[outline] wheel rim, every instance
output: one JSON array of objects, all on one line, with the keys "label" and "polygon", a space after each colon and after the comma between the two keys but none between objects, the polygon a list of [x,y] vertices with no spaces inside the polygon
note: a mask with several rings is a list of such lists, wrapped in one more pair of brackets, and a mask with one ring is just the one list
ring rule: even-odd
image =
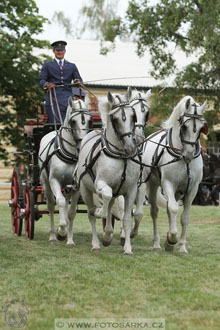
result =
[{"label": "wheel rim", "polygon": [[34,211],[33,198],[33,194],[30,190],[28,186],[29,185],[26,185],[25,192],[25,227],[26,237],[29,239],[33,239],[34,237]]},{"label": "wheel rim", "polygon": [[14,234],[18,236],[20,236],[22,232],[22,218],[20,218],[21,214],[21,207],[19,197],[19,186],[21,190],[21,181],[19,185],[18,171],[14,170],[12,178],[11,193],[11,198],[12,204],[11,209],[12,229]]}]

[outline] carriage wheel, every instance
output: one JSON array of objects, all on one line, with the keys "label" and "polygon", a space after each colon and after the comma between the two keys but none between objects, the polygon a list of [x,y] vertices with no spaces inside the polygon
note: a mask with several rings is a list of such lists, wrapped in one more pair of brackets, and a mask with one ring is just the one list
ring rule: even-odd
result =
[{"label": "carriage wheel", "polygon": [[19,168],[15,168],[13,172],[12,178],[11,191],[11,198],[10,202],[11,210],[12,225],[13,233],[18,236],[21,236],[22,230],[22,225],[23,221],[22,216],[22,211],[24,207],[23,202],[24,204],[24,198],[23,193],[21,176]]},{"label": "carriage wheel", "polygon": [[26,184],[25,193],[25,225],[26,237],[31,240],[34,238],[34,230],[35,218],[34,199],[34,194],[30,189],[28,185],[29,184]]}]

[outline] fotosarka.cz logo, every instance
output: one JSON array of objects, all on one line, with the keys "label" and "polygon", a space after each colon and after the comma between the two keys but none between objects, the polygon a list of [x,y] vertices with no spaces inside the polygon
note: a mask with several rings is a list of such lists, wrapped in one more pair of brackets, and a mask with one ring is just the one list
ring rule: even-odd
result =
[{"label": "fotosarka.cz logo", "polygon": [[13,300],[5,306],[4,310],[5,316],[5,320],[9,326],[9,327],[13,328],[20,329],[24,327],[27,321],[27,315],[29,312],[29,311],[27,307],[24,302],[24,301]]}]

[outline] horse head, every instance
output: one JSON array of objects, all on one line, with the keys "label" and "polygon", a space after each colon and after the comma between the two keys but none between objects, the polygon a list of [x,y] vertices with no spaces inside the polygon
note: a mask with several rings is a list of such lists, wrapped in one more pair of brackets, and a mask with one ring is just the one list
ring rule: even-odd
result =
[{"label": "horse head", "polygon": [[207,134],[208,130],[208,126],[203,115],[207,104],[206,100],[202,106],[196,103],[192,97],[188,97],[185,103],[185,108],[183,112],[179,118],[179,134],[182,145],[182,155],[186,162],[190,162],[193,158],[195,154],[196,145],[198,145],[198,141],[200,137],[201,132]]},{"label": "horse head", "polygon": [[69,97],[66,117],[64,123],[64,127],[66,127],[70,129],[78,147],[79,147],[83,138],[88,132],[91,127],[92,123],[92,117],[91,117],[89,109],[88,110],[89,98],[87,94],[85,97],[85,103],[84,101],[80,99],[76,100],[72,100],[72,99],[73,98]]},{"label": "horse head", "polygon": [[108,108],[107,106],[108,113],[106,125],[106,132],[109,136],[113,134],[115,135],[116,139],[114,137],[114,144],[117,140],[120,144],[114,147],[121,148],[122,145],[123,150],[128,156],[133,155],[136,151],[136,146],[134,138],[134,131],[135,127],[136,115],[131,104],[130,103],[132,95],[131,88],[128,88],[126,95],[112,94],[109,91],[107,97],[108,103]]},{"label": "horse head", "polygon": [[201,106],[197,103],[194,100],[191,96],[185,96],[177,105],[174,109],[171,115],[168,120],[163,123],[163,128],[168,129],[172,129],[172,138],[176,145],[181,150],[181,154],[184,159],[188,163],[193,159],[197,151],[199,144],[200,133],[208,134],[208,126],[206,121],[203,115],[207,104],[206,100]]},{"label": "horse head", "polygon": [[135,130],[135,137],[136,143],[137,145],[142,144],[145,138],[145,136],[144,132],[147,122],[149,118],[149,109],[148,100],[151,94],[151,89],[149,89],[146,94],[144,91],[141,92],[137,90],[132,90],[132,97],[131,104],[133,107],[136,115]]}]

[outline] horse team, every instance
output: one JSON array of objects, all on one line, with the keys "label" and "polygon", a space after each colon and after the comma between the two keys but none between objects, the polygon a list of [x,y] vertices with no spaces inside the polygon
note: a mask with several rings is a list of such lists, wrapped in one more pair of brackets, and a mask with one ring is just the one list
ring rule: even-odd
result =
[{"label": "horse team", "polygon": [[[91,117],[88,108],[89,99],[73,101],[69,99],[66,118],[64,123],[59,130],[47,134],[41,141],[39,153],[40,180],[44,188],[51,222],[49,241],[63,240],[67,239],[67,245],[74,245],[72,229],[80,194],[88,209],[88,216],[92,230],[92,251],[100,251],[100,243],[96,229],[96,218],[106,219],[102,240],[104,246],[110,245],[113,237],[112,215],[121,221],[121,240],[125,255],[132,255],[131,238],[137,235],[140,222],[143,216],[143,204],[146,195],[149,201],[154,232],[153,243],[153,250],[161,250],[157,224],[157,217],[158,211],[161,206],[166,208],[169,221],[169,228],[165,244],[165,251],[171,251],[178,241],[180,253],[187,253],[186,244],[186,228],[190,218],[190,207],[196,195],[203,173],[203,164],[199,139],[201,132],[207,135],[208,129],[204,116],[206,102],[201,106],[190,96],[183,97],[173,110],[172,114],[162,125],[162,129],[145,138],[144,132],[149,116],[149,98],[151,94],[150,90],[146,93],[128,88],[126,95],[114,94],[108,92],[107,96],[99,99],[98,104],[102,122],[102,130],[91,130]],[[179,241],[177,235],[177,215],[180,199],[183,203],[183,210],[181,217],[182,232]],[[58,205],[60,216],[59,228],[56,233],[54,222],[54,204]],[[132,215],[134,215],[134,226],[132,229]],[[136,201],[136,210],[132,210]]]}]

